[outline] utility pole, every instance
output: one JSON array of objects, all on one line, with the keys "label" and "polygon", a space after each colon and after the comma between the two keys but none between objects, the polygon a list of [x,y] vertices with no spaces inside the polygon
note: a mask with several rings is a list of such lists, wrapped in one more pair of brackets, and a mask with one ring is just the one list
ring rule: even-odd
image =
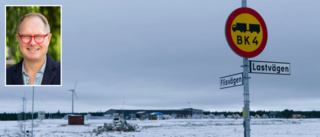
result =
[{"label": "utility pole", "polygon": [[34,125],[33,123],[34,115],[33,117],[34,113],[34,88],[35,88],[33,85],[33,89],[32,102],[32,129],[31,133],[32,137],[34,137],[33,129]]},{"label": "utility pole", "polygon": [[23,117],[22,115],[23,119],[23,125],[24,137],[25,137],[26,129],[25,131],[25,127],[26,113],[26,105],[25,101],[26,103],[26,98],[24,97],[22,98],[23,102]]}]

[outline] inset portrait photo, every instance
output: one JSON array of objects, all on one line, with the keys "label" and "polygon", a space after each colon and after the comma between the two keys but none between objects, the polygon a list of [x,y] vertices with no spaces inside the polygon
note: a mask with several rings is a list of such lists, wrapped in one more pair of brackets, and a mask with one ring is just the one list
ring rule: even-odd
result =
[{"label": "inset portrait photo", "polygon": [[12,86],[19,85],[22,86],[37,86],[48,85],[62,86],[62,67],[61,60],[62,62],[61,54],[62,48],[61,17],[62,13],[61,5],[40,6],[36,5],[32,6],[15,6],[11,5],[6,7],[6,22],[5,31],[6,35],[5,42],[6,45],[5,50],[6,51],[5,56],[6,59],[5,64],[6,69],[5,76],[5,86]]}]

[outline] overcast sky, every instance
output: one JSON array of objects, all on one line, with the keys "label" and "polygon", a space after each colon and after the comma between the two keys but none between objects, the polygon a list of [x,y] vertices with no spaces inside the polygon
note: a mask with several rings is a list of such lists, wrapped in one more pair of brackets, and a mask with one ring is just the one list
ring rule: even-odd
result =
[{"label": "overcast sky", "polygon": [[[242,72],[242,58],[233,52],[226,41],[225,34],[225,23],[230,13],[241,6],[241,0],[163,0],[159,1],[141,0],[128,1],[100,0],[80,1],[76,0],[34,1],[21,1],[8,0],[0,2],[1,13],[0,32],[0,43],[4,43],[5,5],[62,5],[62,87],[35,87],[35,111],[58,112],[71,112],[71,92],[66,90],[72,89],[78,80],[76,91],[79,99],[75,101],[75,112],[88,112],[105,111],[109,109],[174,109],[185,108],[189,107],[211,111],[242,111],[243,103],[243,86],[235,87],[221,90],[219,77]],[[299,0],[247,0],[247,6],[254,9],[264,18],[268,31],[268,39],[267,44],[263,52],[250,60],[291,62],[291,75],[250,74],[249,88],[250,92],[250,110],[281,110],[288,109],[309,111],[314,110],[320,110],[320,88],[319,83],[320,71],[320,26],[320,1],[316,0],[303,1]],[[5,87],[4,75],[5,71],[5,55],[0,60],[0,78],[0,112],[18,112],[22,110],[22,98],[24,94],[28,100],[26,109],[31,112],[32,100],[32,87]],[[5,53],[5,46],[0,49],[0,53]]]}]

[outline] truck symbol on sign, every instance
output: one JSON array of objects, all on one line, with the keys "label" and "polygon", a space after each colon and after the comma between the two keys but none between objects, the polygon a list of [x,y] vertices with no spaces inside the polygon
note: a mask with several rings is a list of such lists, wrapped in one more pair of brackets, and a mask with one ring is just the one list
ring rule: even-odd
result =
[{"label": "truck symbol on sign", "polygon": [[245,23],[237,23],[232,25],[232,29],[235,33],[236,30],[240,30],[238,31],[243,32],[250,31],[251,33],[255,32],[259,33],[260,31],[260,25],[258,24],[249,24],[249,30],[247,30],[247,24]]}]

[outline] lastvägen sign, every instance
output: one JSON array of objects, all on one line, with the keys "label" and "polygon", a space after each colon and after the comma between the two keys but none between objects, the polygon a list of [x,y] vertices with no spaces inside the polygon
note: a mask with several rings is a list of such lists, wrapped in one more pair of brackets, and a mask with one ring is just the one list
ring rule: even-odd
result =
[{"label": "lastv\u00e4gen sign", "polygon": [[281,62],[277,62],[259,61],[255,61],[251,60],[250,63],[250,73],[270,74],[285,75],[289,75],[291,74],[291,70],[290,63]]},{"label": "lastv\u00e4gen sign", "polygon": [[220,89],[222,89],[232,87],[239,86],[243,85],[243,73],[239,73],[235,74],[222,77],[220,77]]}]

